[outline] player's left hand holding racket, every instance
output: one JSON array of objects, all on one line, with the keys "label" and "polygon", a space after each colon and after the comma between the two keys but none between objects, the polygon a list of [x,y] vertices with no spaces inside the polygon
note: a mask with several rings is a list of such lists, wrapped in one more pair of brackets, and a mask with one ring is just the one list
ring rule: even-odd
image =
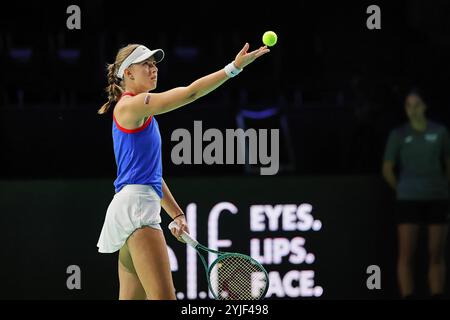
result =
[{"label": "player's left hand holding racket", "polygon": [[173,236],[178,240],[183,243],[185,243],[181,236],[183,232],[185,232],[189,234],[189,230],[184,213],[173,220],[173,222],[175,222],[177,226],[176,228],[169,228]]},{"label": "player's left hand holding racket", "polygon": [[[205,269],[209,288],[215,299],[222,300],[258,300],[264,298],[267,292],[269,284],[269,280],[267,272],[264,267],[250,256],[238,253],[222,252],[205,247],[178,226],[177,221],[172,221],[168,226],[174,236],[178,238],[178,236],[197,251]],[[209,252],[215,253],[218,257],[208,266],[204,255]]]}]

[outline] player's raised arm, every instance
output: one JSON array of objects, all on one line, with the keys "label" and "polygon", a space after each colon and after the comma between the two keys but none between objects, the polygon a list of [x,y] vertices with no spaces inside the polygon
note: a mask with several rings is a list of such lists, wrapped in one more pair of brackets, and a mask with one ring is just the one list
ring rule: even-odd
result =
[{"label": "player's raised arm", "polygon": [[143,117],[165,113],[178,108],[187,104],[209,93],[217,88],[230,78],[238,74],[245,67],[259,57],[270,51],[266,46],[261,47],[248,53],[249,45],[247,42],[238,54],[233,62],[229,64],[224,68],[220,70],[205,76],[193,82],[189,86],[176,88],[160,93],[142,93],[135,96],[123,100],[121,107],[125,109],[137,117]]}]

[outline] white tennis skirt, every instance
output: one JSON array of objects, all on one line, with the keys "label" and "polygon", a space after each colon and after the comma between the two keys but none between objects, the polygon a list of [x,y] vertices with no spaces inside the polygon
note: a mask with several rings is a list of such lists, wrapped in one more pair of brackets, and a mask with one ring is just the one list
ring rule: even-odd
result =
[{"label": "white tennis skirt", "polygon": [[99,253],[112,253],[117,251],[123,246],[130,235],[137,229],[147,226],[161,230],[160,224],[161,220],[160,211],[161,213],[161,199],[151,186],[145,185],[125,185],[119,192],[115,194],[108,208],[103,226],[97,245]]}]

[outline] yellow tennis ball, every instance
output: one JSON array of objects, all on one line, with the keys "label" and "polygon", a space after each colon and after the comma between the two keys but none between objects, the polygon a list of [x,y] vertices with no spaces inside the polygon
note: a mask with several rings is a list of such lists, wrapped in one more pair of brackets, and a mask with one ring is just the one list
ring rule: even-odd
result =
[{"label": "yellow tennis ball", "polygon": [[264,33],[262,39],[263,43],[268,46],[273,46],[276,44],[277,40],[277,35],[275,32],[271,31],[268,31]]}]

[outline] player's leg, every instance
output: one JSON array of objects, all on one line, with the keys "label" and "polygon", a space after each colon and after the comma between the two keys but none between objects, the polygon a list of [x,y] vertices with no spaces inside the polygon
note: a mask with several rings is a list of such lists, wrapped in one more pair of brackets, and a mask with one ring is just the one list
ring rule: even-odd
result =
[{"label": "player's leg", "polygon": [[428,274],[429,286],[431,294],[436,297],[444,293],[446,277],[445,248],[446,239],[448,230],[448,226],[445,224],[432,224],[428,226],[428,239],[429,261],[429,269]]},{"label": "player's leg", "polygon": [[166,243],[163,232],[154,228],[149,227],[145,227],[135,231],[129,238],[127,242],[128,246],[136,272],[145,291],[148,299],[163,300],[176,300],[175,294]]},{"label": "player's leg", "polygon": [[143,288],[137,275],[126,243],[120,250],[119,254],[118,269],[120,287],[119,294],[119,300],[146,300],[146,294],[144,288]]},{"label": "player's leg", "polygon": [[412,296],[414,292],[414,260],[419,230],[419,225],[408,223],[402,223],[398,225],[398,254],[397,271],[400,293],[402,297]]}]

